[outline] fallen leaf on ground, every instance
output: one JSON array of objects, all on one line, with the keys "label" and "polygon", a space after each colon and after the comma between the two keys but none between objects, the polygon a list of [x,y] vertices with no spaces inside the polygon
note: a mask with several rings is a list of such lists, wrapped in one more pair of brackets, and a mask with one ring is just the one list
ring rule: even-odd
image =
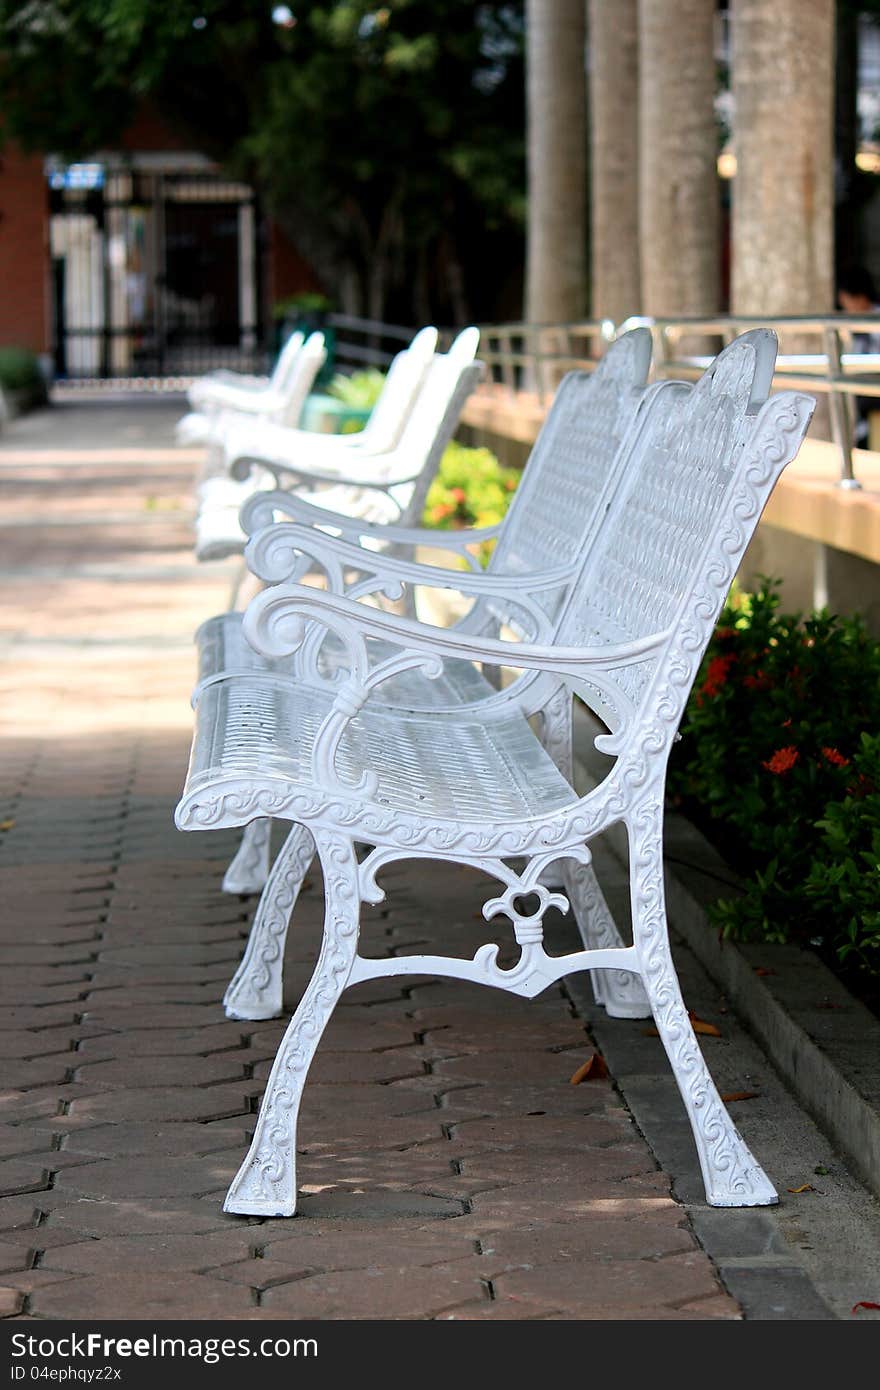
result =
[{"label": "fallen leaf on ground", "polygon": [[689,1012],[688,1016],[695,1032],[704,1035],[718,1037],[722,1036],[720,1029],[715,1025],[699,1018],[695,1013]]},{"label": "fallen leaf on ground", "polygon": [[607,1064],[600,1053],[593,1053],[591,1057],[570,1077],[570,1085],[577,1085],[586,1080],[594,1080],[607,1078],[608,1072]]},{"label": "fallen leaf on ground", "polygon": [[739,1092],[723,1093],[721,1096],[721,1100],[726,1103],[742,1101],[748,1100],[759,1097],[760,1093],[748,1090],[738,1091]]},{"label": "fallen leaf on ground", "polygon": [[16,820],[13,818],[0,822],[0,831],[7,831],[11,829],[16,825]]},{"label": "fallen leaf on ground", "polygon": [[859,1301],[853,1305],[851,1312],[855,1314],[859,1308],[863,1308],[871,1310],[880,1310],[880,1303],[869,1301]]},{"label": "fallen leaf on ground", "polygon": [[790,1194],[801,1194],[809,1192],[814,1192],[815,1188],[811,1184],[807,1183],[797,1187],[787,1189]]}]

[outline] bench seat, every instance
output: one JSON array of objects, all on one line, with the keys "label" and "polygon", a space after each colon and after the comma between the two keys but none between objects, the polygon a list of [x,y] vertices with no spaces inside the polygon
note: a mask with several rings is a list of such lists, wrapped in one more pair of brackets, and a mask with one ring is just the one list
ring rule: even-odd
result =
[{"label": "bench seat", "polygon": [[[357,770],[367,766],[378,770],[378,788],[369,799],[382,814],[395,811],[456,822],[505,821],[517,822],[554,812],[575,802],[574,792],[521,714],[509,708],[489,719],[485,713],[403,713],[400,708],[371,700],[348,727],[336,760],[342,781],[357,780]],[[212,800],[239,789],[238,779],[251,777],[258,766],[261,788],[284,797],[303,789],[324,790],[312,774],[312,754],[315,737],[334,702],[333,687],[312,688],[266,671],[262,676],[226,678],[204,688],[197,700],[193,751],[181,804],[186,805],[207,792]],[[392,681],[388,682],[382,694],[390,700]]]}]

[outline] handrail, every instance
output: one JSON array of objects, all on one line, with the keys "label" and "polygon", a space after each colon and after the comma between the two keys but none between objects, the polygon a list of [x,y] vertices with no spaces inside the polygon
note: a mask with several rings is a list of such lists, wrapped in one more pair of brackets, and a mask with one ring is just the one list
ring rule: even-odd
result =
[{"label": "handrail", "polygon": [[516,322],[480,325],[480,357],[486,364],[489,380],[500,384],[512,391],[527,390],[535,393],[541,405],[545,405],[566,372],[575,369],[592,369],[607,345],[616,336],[615,325],[610,319],[553,323],[534,323]]},{"label": "handrail", "polygon": [[880,316],[837,315],[768,317],[733,315],[693,316],[670,319],[636,315],[615,326],[610,320],[585,320],[560,324],[507,323],[481,326],[481,354],[492,380],[512,391],[529,390],[543,406],[565,372],[574,368],[592,369],[606,342],[639,325],[650,328],[654,342],[654,375],[695,380],[714,357],[714,351],[683,353],[678,350],[681,339],[719,337],[725,343],[750,328],[769,327],[784,337],[817,338],[816,351],[779,353],[772,385],[776,389],[801,389],[828,396],[832,437],[840,457],[840,487],[856,490],[861,486],[853,472],[852,451],[853,424],[851,397],[880,397],[880,353],[852,352],[852,339],[855,334],[877,335],[880,342]]}]

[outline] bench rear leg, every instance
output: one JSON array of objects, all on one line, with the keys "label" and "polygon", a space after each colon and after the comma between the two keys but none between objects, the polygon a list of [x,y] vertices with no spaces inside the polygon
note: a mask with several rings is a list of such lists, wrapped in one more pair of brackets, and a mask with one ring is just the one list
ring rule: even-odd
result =
[{"label": "bench rear leg", "polygon": [[308,1070],[327,1023],[348,980],[357,951],[360,901],[356,858],[352,842],[341,835],[321,833],[315,837],[323,871],[325,891],[324,935],[320,956],[311,981],[283,1037],[268,1080],[250,1150],[228,1192],[223,1210],[247,1215],[292,1216],[296,1207],[296,1134],[298,1110]]},{"label": "bench rear leg", "polygon": [[662,798],[644,802],[629,822],[631,891],[634,940],[644,984],[660,1037],[666,1051],[689,1118],[699,1158],[708,1204],[721,1207],[768,1205],[778,1201],[776,1191],[732,1122],[707,1068],[683,1000],[670,949],[665,906],[662,848]]},{"label": "bench rear leg", "polygon": [[272,869],[258,905],[243,958],[224,996],[223,1003],[228,1018],[244,1020],[262,1020],[276,1017],[283,1012],[283,958],[289,923],[304,879],[315,853],[315,845],[312,835],[303,825],[293,825]]},{"label": "bench rear leg", "polygon": [[[584,945],[588,948],[613,948],[625,945],[601,889],[592,865],[566,859],[563,863],[564,890],[572,906]],[[637,974],[618,970],[597,969],[590,972],[591,986],[596,1003],[604,1007],[610,1017],[636,1019],[651,1017],[652,1010],[641,979]]]},{"label": "bench rear leg", "polygon": [[[591,866],[572,860],[557,860],[542,873],[540,880],[543,885],[552,888],[562,887],[572,906],[584,944],[587,948],[618,947],[625,945]],[[650,1016],[651,1010],[639,976],[622,971],[596,970],[589,973],[595,1002],[606,1009],[609,1016],[621,1018],[644,1018]],[[573,758],[572,697],[567,687],[561,687],[543,707],[541,722],[541,740],[565,778],[574,786]]]},{"label": "bench rear leg", "polygon": [[222,884],[223,891],[237,895],[247,895],[261,892],[268,880],[271,827],[271,819],[263,817],[251,822],[244,827],[239,848],[227,869]]}]

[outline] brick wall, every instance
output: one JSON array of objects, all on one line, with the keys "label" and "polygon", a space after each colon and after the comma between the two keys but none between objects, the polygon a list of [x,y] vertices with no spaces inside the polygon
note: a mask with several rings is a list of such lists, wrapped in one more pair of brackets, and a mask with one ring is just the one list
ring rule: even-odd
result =
[{"label": "brick wall", "polygon": [[49,349],[49,289],[47,193],[42,156],[25,156],[8,144],[0,153],[0,345],[20,345],[42,353]]}]

